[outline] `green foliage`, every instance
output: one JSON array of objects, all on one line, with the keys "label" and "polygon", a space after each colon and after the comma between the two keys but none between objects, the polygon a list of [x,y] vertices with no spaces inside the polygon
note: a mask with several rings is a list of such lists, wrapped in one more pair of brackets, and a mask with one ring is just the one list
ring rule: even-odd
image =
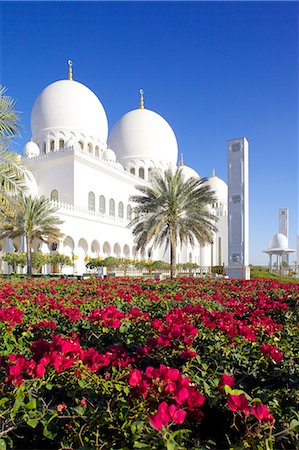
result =
[{"label": "green foliage", "polygon": [[156,247],[166,244],[170,249],[170,260],[171,278],[176,275],[176,260],[177,244],[182,243],[189,243],[193,246],[197,241],[202,245],[212,241],[214,233],[217,229],[215,225],[217,219],[207,207],[215,202],[214,194],[204,178],[190,178],[185,182],[182,168],[178,167],[174,172],[170,167],[162,174],[159,170],[152,174],[150,185],[135,186],[143,195],[136,195],[131,197],[131,201],[136,204],[134,217],[130,223],[135,241],[137,250],[149,246]]},{"label": "green foliage", "polygon": [[0,212],[12,214],[14,213],[14,208],[12,195],[25,189],[24,178],[25,174],[25,170],[23,166],[20,162],[17,154],[10,151],[9,146],[12,139],[14,137],[18,134],[18,128],[19,116],[15,109],[15,101],[11,97],[6,95],[6,88],[0,85],[0,184],[1,188],[0,193]]},{"label": "green foliage", "polygon": [[[0,314],[0,388],[0,414],[1,420],[0,449],[43,448],[97,449],[240,450],[294,450],[299,436],[298,391],[298,309],[299,291],[297,285],[261,280],[210,280],[183,278],[157,282],[153,280],[107,279],[100,281],[92,278],[88,280],[46,280],[4,281],[0,286],[0,294],[3,304]],[[227,398],[231,395],[244,395],[249,405],[260,404],[267,406],[275,421],[258,420],[251,412],[246,416],[242,410],[234,412],[228,406]],[[173,420],[156,429],[149,421],[157,412],[162,402],[172,405],[179,403],[181,411],[187,414],[183,423]],[[206,397],[201,409],[202,416],[183,399],[193,399],[186,389],[196,390]],[[174,370],[166,384],[166,377],[146,377],[146,370],[150,367],[156,370],[162,365]],[[261,352],[262,343],[277,348],[283,357],[276,360]],[[176,370],[190,381],[180,387],[176,399],[172,393],[175,388]],[[223,373],[235,377],[234,386],[218,386]],[[243,326],[248,326],[257,335],[252,339],[241,333]],[[45,372],[37,375],[36,365],[44,363]],[[143,379],[129,381],[135,369]],[[141,394],[142,381],[146,394]],[[184,355],[187,349],[192,355]]]},{"label": "green foliage", "polygon": [[[49,264],[53,264],[58,263],[61,267],[68,266],[72,266],[73,264],[70,258],[63,254],[57,253],[59,252],[54,252],[50,254],[44,254],[40,252],[32,252],[32,267],[36,269],[41,269],[44,265]],[[11,253],[8,253],[3,256],[2,260],[13,266],[13,271],[16,271],[16,267],[25,267],[27,262],[26,256],[26,252],[15,252]]]},{"label": "green foliage", "polygon": [[0,211],[0,239],[6,237],[14,238],[24,236],[26,243],[27,271],[28,275],[32,273],[32,248],[33,240],[37,239],[45,243],[56,242],[64,235],[60,231],[59,226],[63,223],[55,213],[58,209],[53,207],[51,201],[44,196],[34,198],[30,196],[19,194],[15,203],[15,214],[9,214]]}]

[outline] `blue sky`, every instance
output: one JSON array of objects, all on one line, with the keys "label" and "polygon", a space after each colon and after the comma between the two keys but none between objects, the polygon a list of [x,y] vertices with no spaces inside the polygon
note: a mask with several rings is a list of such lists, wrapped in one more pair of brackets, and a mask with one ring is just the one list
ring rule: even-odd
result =
[{"label": "blue sky", "polygon": [[201,176],[210,176],[213,168],[221,179],[227,180],[227,163],[226,140],[246,135],[249,143],[250,185],[250,263],[267,263],[267,256],[260,251],[268,247],[272,235],[278,231],[278,209],[284,207],[289,208],[290,222],[289,246],[295,248],[298,229],[298,2],[39,2],[1,2],[0,4],[1,26],[1,81],[8,89],[8,93],[17,100],[17,109],[22,112],[22,137],[15,142],[14,148],[21,153],[24,145],[31,138],[30,123],[31,109],[36,98],[43,88],[52,82],[66,77],[68,58],[74,61],[74,78],[91,88],[100,99],[107,113],[110,129],[122,115],[138,106],[140,87],[145,91],[145,106],[161,114],[173,128],[186,164],[193,167]]}]

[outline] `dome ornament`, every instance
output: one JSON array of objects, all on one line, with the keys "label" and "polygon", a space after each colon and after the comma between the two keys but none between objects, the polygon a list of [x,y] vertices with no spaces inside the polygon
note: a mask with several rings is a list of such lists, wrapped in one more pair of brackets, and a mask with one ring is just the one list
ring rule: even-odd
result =
[{"label": "dome ornament", "polygon": [[143,89],[141,89],[139,90],[140,96],[140,109],[144,109],[144,93]]},{"label": "dome ornament", "polygon": [[68,64],[68,80],[73,80],[73,75],[72,70],[73,64],[72,60],[69,59],[67,62]]},{"label": "dome ornament", "polygon": [[215,174],[215,170],[213,167],[212,172],[212,177],[213,177],[217,176]]}]

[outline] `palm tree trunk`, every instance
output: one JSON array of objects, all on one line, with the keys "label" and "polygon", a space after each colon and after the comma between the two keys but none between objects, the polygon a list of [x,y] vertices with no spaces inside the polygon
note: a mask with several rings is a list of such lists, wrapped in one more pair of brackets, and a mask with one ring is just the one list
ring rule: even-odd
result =
[{"label": "palm tree trunk", "polygon": [[176,275],[176,244],[171,238],[170,245],[170,274],[171,278],[174,278]]},{"label": "palm tree trunk", "polygon": [[26,236],[26,250],[27,268],[27,274],[31,275],[32,273],[32,248],[31,250],[32,244],[32,239],[28,236]]}]

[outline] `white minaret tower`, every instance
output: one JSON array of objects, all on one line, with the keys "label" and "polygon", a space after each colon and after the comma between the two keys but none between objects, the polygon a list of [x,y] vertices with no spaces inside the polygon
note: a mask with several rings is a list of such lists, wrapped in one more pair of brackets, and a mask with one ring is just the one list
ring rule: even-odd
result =
[{"label": "white minaret tower", "polygon": [[249,219],[248,208],[249,204],[248,199],[248,141],[244,136],[243,138],[233,139],[229,140],[227,144],[228,152],[228,270],[227,275],[234,278],[250,279],[249,258]]},{"label": "white minaret tower", "polygon": [[280,209],[279,210],[279,233],[284,234],[288,239],[288,209],[286,208],[282,208]]},{"label": "white minaret tower", "polygon": [[[280,209],[279,210],[279,233],[283,234],[284,235],[288,238],[288,230],[289,226],[288,221],[288,209],[286,208],[282,208]],[[287,253],[286,255],[282,255],[282,261],[287,263],[288,265],[289,256]]]}]

